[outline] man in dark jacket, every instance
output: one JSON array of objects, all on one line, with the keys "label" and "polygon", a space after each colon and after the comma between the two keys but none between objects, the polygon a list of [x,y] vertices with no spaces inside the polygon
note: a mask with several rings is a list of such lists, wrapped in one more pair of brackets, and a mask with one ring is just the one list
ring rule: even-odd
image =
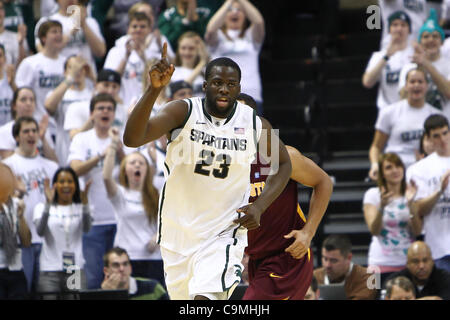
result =
[{"label": "man in dark jacket", "polygon": [[443,269],[439,269],[435,266],[432,258],[431,251],[427,244],[421,241],[416,241],[409,247],[407,257],[407,264],[405,269],[392,274],[387,280],[400,276],[404,276],[410,279],[414,284],[416,292],[416,298],[424,298],[442,300],[450,300],[450,273]]}]

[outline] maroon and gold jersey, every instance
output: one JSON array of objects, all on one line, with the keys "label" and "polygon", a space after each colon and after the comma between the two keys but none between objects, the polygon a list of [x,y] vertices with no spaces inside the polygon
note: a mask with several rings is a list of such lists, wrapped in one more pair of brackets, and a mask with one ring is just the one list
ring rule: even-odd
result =
[{"label": "maroon and gold jersey", "polygon": [[[289,180],[288,184],[279,196],[261,216],[260,227],[256,229],[248,231],[248,245],[245,252],[253,259],[259,259],[282,252],[295,240],[291,239],[285,239],[284,236],[288,234],[293,230],[301,230],[305,224],[306,220],[302,211],[298,203],[298,195],[297,182],[293,180]],[[269,165],[261,164],[258,156],[258,162],[251,165],[251,194],[248,202],[254,202],[261,193],[264,187],[268,175],[263,175],[264,171],[263,168],[269,168]]]},{"label": "maroon and gold jersey", "polygon": [[[284,251],[295,239],[287,239],[283,238],[293,230],[299,230],[304,227],[306,220],[298,202],[297,181],[289,180],[288,184],[279,196],[262,215],[259,228],[248,231],[248,245],[245,252],[249,255],[248,267],[249,285],[242,300],[303,300],[312,280],[313,268],[313,258],[310,250],[300,259],[293,258],[290,253]],[[268,165],[263,165],[259,162],[251,165],[251,195],[248,202],[254,202],[263,190],[267,176],[262,174],[262,168],[268,168]]]}]

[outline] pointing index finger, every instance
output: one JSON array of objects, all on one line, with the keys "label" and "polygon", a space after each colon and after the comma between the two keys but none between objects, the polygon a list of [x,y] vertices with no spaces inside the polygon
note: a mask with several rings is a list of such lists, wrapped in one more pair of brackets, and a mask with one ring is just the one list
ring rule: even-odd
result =
[{"label": "pointing index finger", "polygon": [[163,60],[167,60],[167,42],[164,42],[162,50],[162,56],[161,56]]}]

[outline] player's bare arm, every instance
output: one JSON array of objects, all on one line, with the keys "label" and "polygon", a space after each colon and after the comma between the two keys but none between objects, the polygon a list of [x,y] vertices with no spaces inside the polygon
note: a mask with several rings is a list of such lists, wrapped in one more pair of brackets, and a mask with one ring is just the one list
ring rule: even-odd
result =
[{"label": "player's bare arm", "polygon": [[308,219],[302,230],[294,230],[284,237],[289,238],[295,238],[295,240],[285,251],[291,254],[294,258],[299,259],[303,257],[306,253],[321,221],[327,208],[333,189],[333,184],[328,174],[310,159],[304,156],[296,149],[290,146],[286,146],[291,161],[292,167],[291,179],[306,186],[314,188],[310,201],[310,205],[308,213]]},{"label": "player's bare arm", "polygon": [[[262,124],[262,132],[267,134],[267,139],[260,139],[259,144],[259,150],[268,150],[267,154],[270,155],[271,140],[275,138],[274,145],[278,145],[279,163],[278,171],[273,174],[268,176],[263,191],[256,201],[251,204],[237,210],[237,212],[242,212],[246,214],[242,217],[234,221],[238,223],[250,230],[258,228],[260,224],[260,219],[262,214],[281,193],[288,183],[292,170],[290,158],[284,143],[280,140],[278,136],[272,133],[272,126],[265,118],[260,117]],[[272,161],[271,166],[275,165]],[[265,140],[264,143],[260,141]]]},{"label": "player's bare arm", "polygon": [[159,138],[173,129],[181,126],[187,114],[188,106],[184,101],[174,101],[169,103],[154,117],[150,118],[151,111],[156,100],[161,91],[168,84],[175,69],[173,65],[168,63],[167,54],[167,43],[164,43],[161,59],[149,70],[150,80],[150,84],[141,98],[137,103],[130,115],[125,127],[124,136],[124,144],[130,147],[138,147]]}]

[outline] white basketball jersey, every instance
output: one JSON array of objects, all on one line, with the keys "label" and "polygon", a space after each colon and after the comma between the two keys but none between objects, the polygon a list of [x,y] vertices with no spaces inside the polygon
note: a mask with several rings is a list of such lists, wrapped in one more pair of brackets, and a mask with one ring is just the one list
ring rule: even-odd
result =
[{"label": "white basketball jersey", "polygon": [[248,203],[250,187],[250,165],[254,161],[261,130],[261,120],[249,106],[236,102],[229,117],[218,123],[206,112],[203,99],[198,97],[183,100],[190,105],[186,121],[181,128],[173,130],[168,144],[165,165],[165,174],[166,182],[160,195],[158,225],[158,244],[167,249],[185,255],[191,254],[205,241],[233,228],[237,231],[238,225],[234,224],[233,220],[242,216],[235,210]]}]

